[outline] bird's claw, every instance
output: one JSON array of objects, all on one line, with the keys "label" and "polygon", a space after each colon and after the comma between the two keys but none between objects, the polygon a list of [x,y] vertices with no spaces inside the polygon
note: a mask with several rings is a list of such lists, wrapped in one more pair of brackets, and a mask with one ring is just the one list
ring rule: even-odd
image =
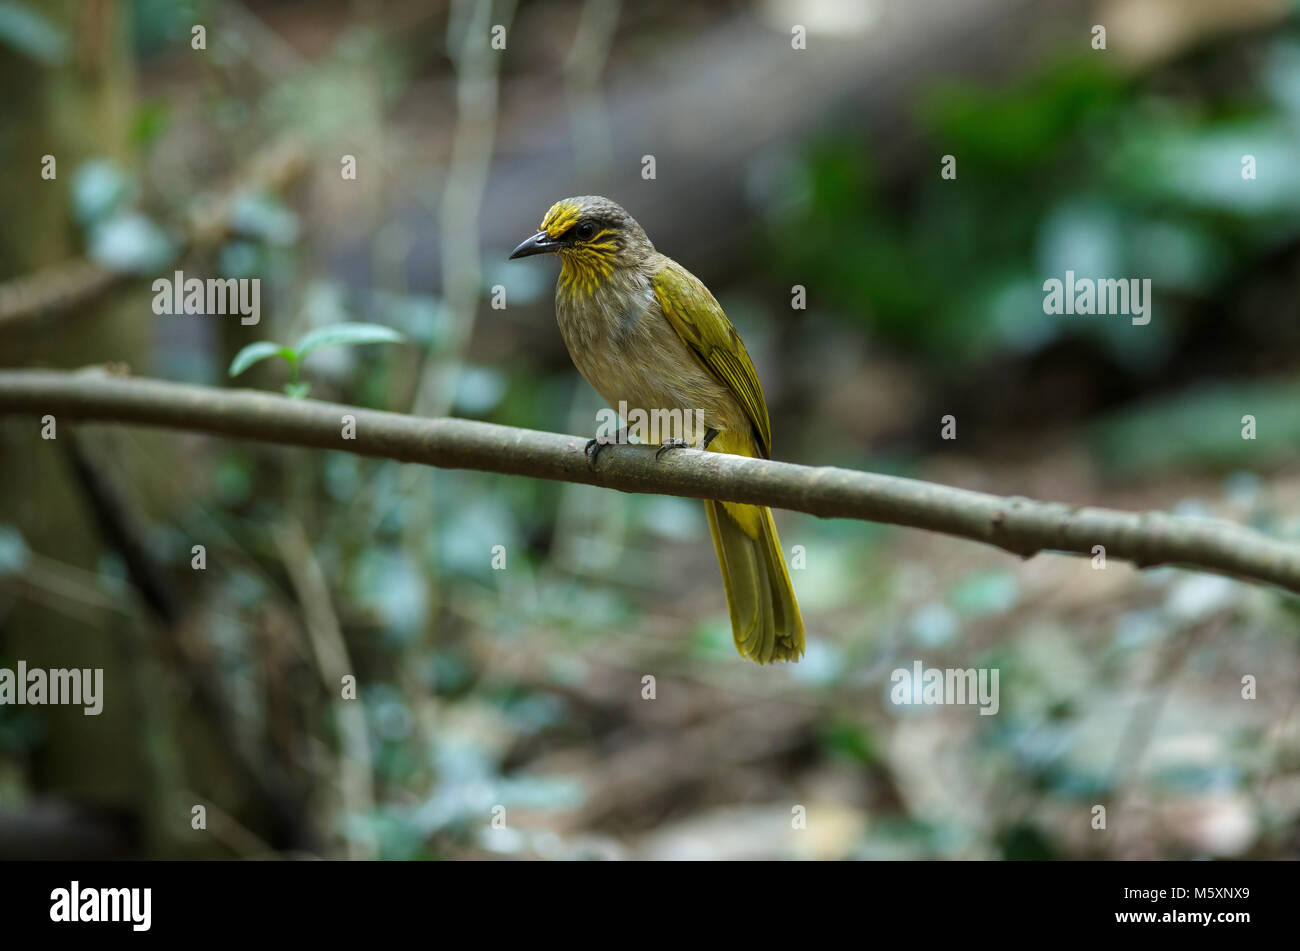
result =
[{"label": "bird's claw", "polygon": [[589,470],[595,471],[597,461],[600,451],[611,443],[595,438],[591,438],[587,443],[584,450]]},{"label": "bird's claw", "polygon": [[591,471],[595,470],[600,451],[610,445],[622,444],[628,441],[628,431],[625,427],[611,435],[594,437],[587,441],[584,451],[588,462],[588,466]]},{"label": "bird's claw", "polygon": [[657,461],[663,453],[676,449],[689,448],[689,444],[684,439],[674,437],[664,441],[657,449],[655,455]]}]

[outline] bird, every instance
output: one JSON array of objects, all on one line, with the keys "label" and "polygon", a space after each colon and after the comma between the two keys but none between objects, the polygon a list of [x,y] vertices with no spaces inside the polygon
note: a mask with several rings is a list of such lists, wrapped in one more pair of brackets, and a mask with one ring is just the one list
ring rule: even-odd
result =
[{"label": "bird", "polygon": [[[705,284],[676,261],[657,251],[641,225],[616,202],[601,196],[577,196],[556,201],[545,214],[537,231],[514,248],[510,260],[551,252],[561,260],[555,295],[556,320],[572,361],[589,384],[627,420],[630,410],[681,412],[683,419],[702,419],[704,426],[663,441],[655,455],[682,446],[749,457],[770,458],[771,422],[757,373],[740,337]],[[740,655],[760,664],[799,660],[805,649],[804,625],[771,512],[768,507],[725,501],[705,500],[706,513],[722,575],[735,644]],[[612,437],[592,439],[586,447],[593,469],[603,446],[626,439],[627,427]]]}]

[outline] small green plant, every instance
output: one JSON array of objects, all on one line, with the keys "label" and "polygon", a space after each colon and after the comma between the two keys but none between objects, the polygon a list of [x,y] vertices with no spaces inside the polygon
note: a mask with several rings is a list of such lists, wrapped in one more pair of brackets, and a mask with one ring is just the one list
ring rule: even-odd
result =
[{"label": "small green plant", "polygon": [[260,341],[247,345],[236,354],[229,367],[229,376],[235,377],[262,360],[277,356],[284,358],[290,365],[290,380],[284,385],[285,393],[292,398],[303,398],[309,390],[309,383],[298,381],[301,363],[309,352],[324,346],[335,345],[356,345],[389,342],[402,342],[405,338],[395,330],[376,324],[344,322],[316,329],[303,336],[294,348],[269,341]]}]

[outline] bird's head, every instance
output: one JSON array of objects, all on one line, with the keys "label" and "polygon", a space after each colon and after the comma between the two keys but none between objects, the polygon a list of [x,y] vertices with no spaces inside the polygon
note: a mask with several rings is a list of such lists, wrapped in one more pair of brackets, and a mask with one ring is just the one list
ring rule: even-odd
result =
[{"label": "bird's head", "polygon": [[564,199],[550,207],[536,233],[519,244],[509,256],[513,259],[544,253],[557,253],[562,261],[561,283],[589,293],[617,268],[634,267],[655,251],[641,226],[617,203],[599,196],[582,196]]}]

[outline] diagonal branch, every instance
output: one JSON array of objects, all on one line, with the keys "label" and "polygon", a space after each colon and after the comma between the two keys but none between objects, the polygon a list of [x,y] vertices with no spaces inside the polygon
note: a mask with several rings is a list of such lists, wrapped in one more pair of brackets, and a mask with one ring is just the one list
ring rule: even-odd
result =
[{"label": "diagonal branch", "polygon": [[[1285,542],[1224,521],[1178,517],[1160,512],[1134,513],[999,496],[904,478],[826,467],[816,468],[686,449],[656,459],[650,447],[616,446],[601,452],[595,472],[588,469],[582,438],[453,418],[429,419],[244,390],[225,390],[88,372],[0,370],[0,413],[131,423],[275,443],[331,449],[446,468],[460,468],[595,485],[625,491],[755,503],[831,518],[851,518],[930,530],[989,544],[1026,557],[1045,550],[1092,556],[1094,546],[1103,546],[1107,557],[1130,561],[1141,567],[1171,564],[1267,583],[1300,593],[1300,544]],[[354,419],[354,438],[344,438],[344,416]]]}]

